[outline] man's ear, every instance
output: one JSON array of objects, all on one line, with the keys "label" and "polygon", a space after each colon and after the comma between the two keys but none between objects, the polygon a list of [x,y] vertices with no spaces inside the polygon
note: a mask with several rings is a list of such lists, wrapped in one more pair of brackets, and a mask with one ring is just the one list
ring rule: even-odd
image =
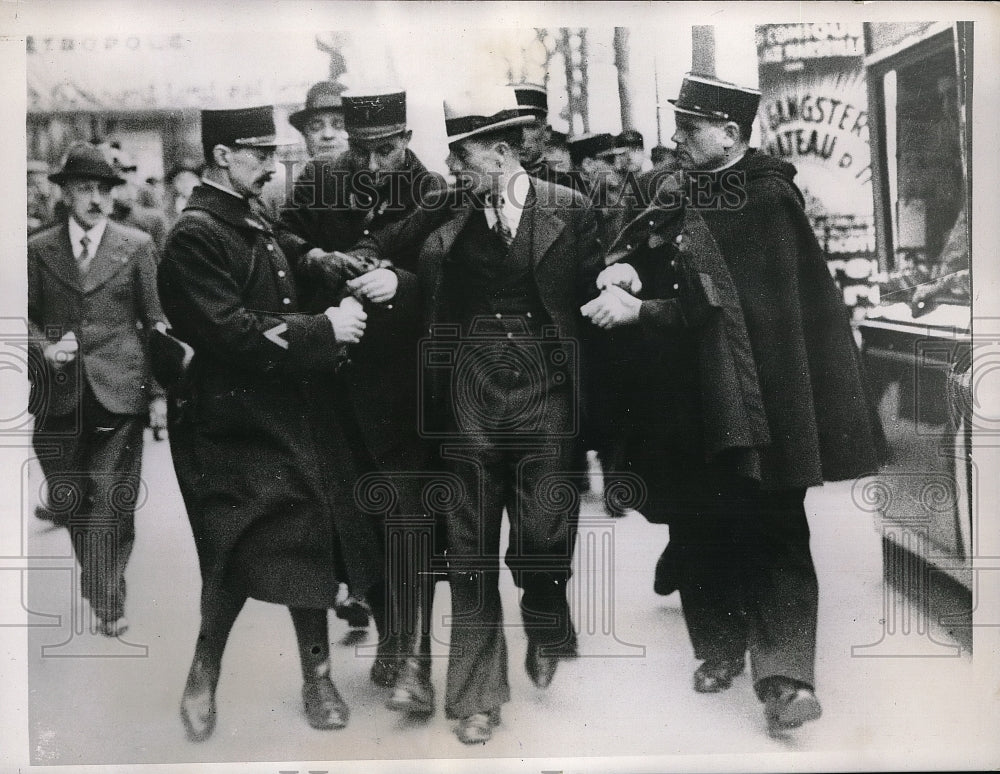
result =
[{"label": "man's ear", "polygon": [[738,124],[734,122],[730,121],[724,124],[723,129],[726,139],[726,145],[727,149],[739,144],[742,140],[742,134]]},{"label": "man's ear", "polygon": [[220,144],[216,144],[212,150],[214,164],[218,167],[223,168],[229,168],[229,156],[231,149],[224,145]]}]

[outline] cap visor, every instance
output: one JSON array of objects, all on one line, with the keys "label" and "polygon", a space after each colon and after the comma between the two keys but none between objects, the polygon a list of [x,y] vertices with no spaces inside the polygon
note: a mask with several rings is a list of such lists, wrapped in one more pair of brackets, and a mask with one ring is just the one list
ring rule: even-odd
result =
[{"label": "cap visor", "polygon": [[534,120],[534,116],[525,116],[523,115],[503,120],[497,123],[475,129],[475,130],[447,137],[447,143],[450,145],[481,135],[492,133],[507,128],[518,126],[522,126]]}]

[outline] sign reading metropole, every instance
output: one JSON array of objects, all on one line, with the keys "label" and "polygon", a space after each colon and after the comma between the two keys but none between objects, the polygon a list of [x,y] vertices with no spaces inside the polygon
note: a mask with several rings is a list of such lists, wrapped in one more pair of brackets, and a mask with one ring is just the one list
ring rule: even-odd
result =
[{"label": "sign reading metropole", "polygon": [[313,36],[304,33],[243,36],[168,33],[157,33],[27,36],[27,113],[92,112],[126,112],[241,107],[256,104],[300,104],[309,86],[324,75],[329,66],[328,56],[318,49]]},{"label": "sign reading metropole", "polygon": [[762,101],[759,116],[762,149],[797,166],[796,182],[806,195],[808,213],[822,242],[830,254],[854,254],[874,251],[873,212],[867,93],[863,61],[862,24],[784,24],[758,26],[756,32]]}]

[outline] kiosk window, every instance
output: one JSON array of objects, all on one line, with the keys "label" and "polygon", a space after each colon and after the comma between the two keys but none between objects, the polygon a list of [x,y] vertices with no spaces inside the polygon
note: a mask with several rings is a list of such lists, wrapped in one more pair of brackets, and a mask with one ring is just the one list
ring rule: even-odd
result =
[{"label": "kiosk window", "polygon": [[894,273],[907,279],[910,286],[924,283],[970,267],[962,157],[957,82],[953,47],[949,47],[919,60],[886,72],[883,77],[886,164]]}]

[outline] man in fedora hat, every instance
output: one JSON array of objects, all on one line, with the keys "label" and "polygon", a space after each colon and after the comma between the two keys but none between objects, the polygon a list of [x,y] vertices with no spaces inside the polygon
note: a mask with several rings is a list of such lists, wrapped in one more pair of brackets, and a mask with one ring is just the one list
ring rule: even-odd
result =
[{"label": "man in fedora hat", "polygon": [[[397,226],[372,235],[369,244],[389,257],[419,234],[423,242],[419,263],[424,325],[436,354],[421,364],[425,433],[445,444],[447,469],[466,496],[445,518],[453,617],[445,703],[445,715],[459,720],[456,732],[462,743],[485,743],[499,722],[501,705],[508,701],[507,655],[498,587],[500,566],[499,539],[503,511],[507,511],[512,539],[505,560],[522,592],[521,610],[529,642],[524,667],[536,687],[548,687],[560,659],[576,655],[576,640],[566,596],[575,534],[576,504],[556,508],[544,495],[550,485],[571,484],[578,435],[579,307],[600,267],[593,212],[583,197],[570,189],[528,176],[521,164],[522,129],[532,118],[521,113],[512,89],[502,87],[444,103],[450,169],[467,192],[459,205],[432,212],[421,210]],[[431,662],[425,657],[425,682]]]},{"label": "man in fedora hat", "polygon": [[125,571],[134,542],[134,511],[141,494],[140,476],[145,422],[162,423],[167,409],[163,393],[149,372],[147,332],[164,318],[157,295],[155,250],[148,234],[109,221],[113,189],[123,183],[96,146],[81,143],[70,148],[61,169],[48,177],[61,188],[68,215],[59,222],[33,235],[28,242],[28,312],[32,343],[41,365],[33,375],[34,440],[47,484],[47,504],[36,511],[40,517],[70,527],[73,548],[81,567],[81,593],[89,600],[99,632],[116,637],[127,629]]},{"label": "man in fedora hat", "polygon": [[869,400],[846,310],[805,212],[792,165],[748,148],[760,92],[708,77],[687,75],[674,105],[677,129],[673,137],[685,176],[622,232],[597,283],[603,294],[583,310],[601,328],[631,327],[636,333],[633,368],[642,370],[631,395],[633,426],[628,429],[628,460],[650,488],[644,515],[651,521],[670,524],[670,562],[674,563],[684,616],[696,657],[702,661],[693,677],[696,692],[723,692],[744,669],[748,650],[755,689],[771,733],[781,733],[820,716],[814,677],[818,583],[811,556],[804,498],[809,487],[868,474],[878,467],[884,445],[878,420]]},{"label": "man in fedora hat", "polygon": [[310,158],[335,158],[347,148],[347,135],[344,125],[344,116],[341,97],[343,86],[330,81],[319,81],[308,90],[303,109],[292,113],[288,120],[302,135]]},{"label": "man in fedora hat", "polygon": [[350,440],[328,380],[343,361],[344,347],[362,340],[367,316],[353,297],[315,313],[303,311],[292,265],[301,241],[273,232],[251,206],[275,171],[276,138],[272,106],[203,111],[201,132],[206,164],[202,185],[194,189],[181,216],[170,233],[158,273],[161,298],[175,335],[195,350],[185,378],[171,390],[170,439],[173,462],[196,542],[202,578],[201,625],[180,710],[189,740],[200,741],[212,734],[216,720],[215,694],[223,652],[233,624],[248,597],[288,606],[297,636],[303,679],[302,697],[308,724],[321,730],[346,726],[349,712],[331,679],[326,610],[333,606],[341,580],[363,591],[381,580],[378,528],[351,511],[356,470],[347,449]]}]

